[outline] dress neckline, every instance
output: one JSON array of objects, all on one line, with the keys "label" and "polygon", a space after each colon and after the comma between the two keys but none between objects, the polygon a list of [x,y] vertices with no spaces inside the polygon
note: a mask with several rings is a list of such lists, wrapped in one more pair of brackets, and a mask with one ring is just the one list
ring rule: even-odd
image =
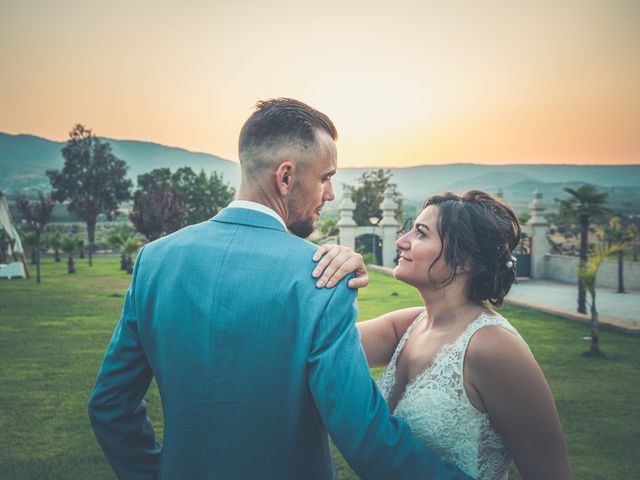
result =
[{"label": "dress neckline", "polygon": [[[495,312],[489,314],[483,310],[477,317],[472,320],[458,336],[450,342],[443,343],[438,349],[431,360],[431,362],[412,379],[406,383],[393,408],[394,413],[398,406],[415,385],[425,377],[437,363],[441,356],[463,338],[473,325],[483,318],[487,317],[492,318],[503,319],[504,318]],[[389,367],[392,366],[393,382],[389,394],[396,387],[397,379],[397,361],[416,323],[426,315],[426,310],[418,315],[406,330],[390,362]],[[476,409],[479,413],[483,414],[485,412],[481,412]]]}]

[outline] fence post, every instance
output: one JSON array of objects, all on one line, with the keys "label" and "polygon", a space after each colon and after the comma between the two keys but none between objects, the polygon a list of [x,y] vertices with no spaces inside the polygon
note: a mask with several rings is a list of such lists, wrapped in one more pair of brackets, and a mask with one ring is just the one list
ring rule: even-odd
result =
[{"label": "fence post", "polygon": [[395,212],[397,208],[397,204],[393,198],[393,193],[391,189],[387,188],[384,193],[384,199],[380,206],[382,213],[382,218],[379,224],[382,231],[382,265],[385,267],[393,268],[396,254],[395,244],[399,225],[395,217]]},{"label": "fence post", "polygon": [[548,226],[548,222],[543,215],[546,207],[542,199],[543,195],[536,189],[533,193],[533,199],[528,205],[531,216],[527,223],[531,237],[531,278],[538,279],[544,278],[545,274],[545,256],[548,252],[550,247],[547,237]]},{"label": "fence post", "polygon": [[340,205],[340,218],[338,222],[339,232],[339,237],[338,242],[339,244],[355,250],[355,242],[356,224],[353,218],[353,212],[355,209],[355,205],[352,199],[351,192],[348,188],[343,189],[343,196]]}]

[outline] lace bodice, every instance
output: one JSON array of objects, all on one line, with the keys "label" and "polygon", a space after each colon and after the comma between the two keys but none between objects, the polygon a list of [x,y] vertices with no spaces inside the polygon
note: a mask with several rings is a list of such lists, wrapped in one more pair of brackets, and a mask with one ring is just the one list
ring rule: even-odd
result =
[{"label": "lace bodice", "polygon": [[[470,403],[464,388],[463,368],[466,349],[472,337],[480,328],[491,325],[504,328],[519,336],[516,330],[501,316],[481,313],[456,340],[441,347],[429,367],[408,384],[398,400],[394,413],[408,424],[414,434],[425,442],[447,462],[457,466],[471,477],[481,479],[506,479],[512,462],[502,439],[494,429],[488,415],[479,411]],[[384,397],[388,401],[396,381],[396,367],[397,359],[408,339],[414,326],[424,314],[414,320],[401,339],[386,369],[377,382]]]}]

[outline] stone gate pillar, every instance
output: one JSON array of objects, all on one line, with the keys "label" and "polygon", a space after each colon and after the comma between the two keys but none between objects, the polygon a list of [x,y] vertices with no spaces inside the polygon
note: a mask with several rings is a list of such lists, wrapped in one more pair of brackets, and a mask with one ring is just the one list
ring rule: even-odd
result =
[{"label": "stone gate pillar", "polygon": [[547,237],[548,223],[544,216],[544,212],[546,207],[542,199],[543,195],[536,189],[533,193],[533,199],[528,205],[531,216],[527,223],[528,229],[531,236],[531,278],[538,279],[543,278],[545,274],[545,255],[549,252],[550,246]]},{"label": "stone gate pillar", "polygon": [[395,213],[397,205],[393,198],[393,193],[391,189],[387,188],[384,193],[384,199],[380,206],[382,213],[382,218],[378,225],[381,229],[382,245],[382,266],[392,268],[395,266],[394,261],[396,254],[395,241],[396,243],[399,225],[395,217]]},{"label": "stone gate pillar", "polygon": [[355,251],[356,222],[353,219],[353,212],[355,209],[355,205],[352,199],[350,190],[346,188],[343,191],[343,196],[340,205],[340,218],[338,222],[339,234],[338,244],[343,245]]}]

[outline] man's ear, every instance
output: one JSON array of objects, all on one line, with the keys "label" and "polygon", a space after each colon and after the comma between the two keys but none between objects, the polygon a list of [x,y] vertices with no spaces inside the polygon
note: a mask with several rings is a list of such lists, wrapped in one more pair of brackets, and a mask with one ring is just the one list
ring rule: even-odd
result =
[{"label": "man's ear", "polygon": [[276,171],[276,181],[278,190],[281,195],[286,196],[290,193],[293,182],[293,177],[295,173],[295,163],[290,161],[286,161],[279,165]]}]

